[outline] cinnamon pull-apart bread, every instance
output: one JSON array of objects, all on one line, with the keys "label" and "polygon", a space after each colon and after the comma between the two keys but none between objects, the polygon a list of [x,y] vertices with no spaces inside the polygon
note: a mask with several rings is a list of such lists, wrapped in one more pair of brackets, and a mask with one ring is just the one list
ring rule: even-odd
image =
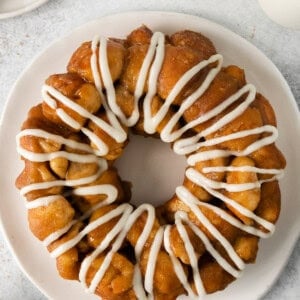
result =
[{"label": "cinnamon pull-apart bread", "polygon": [[[87,291],[95,294],[106,300],[131,299],[175,299],[181,294],[197,300],[205,294],[224,289],[228,284],[240,276],[247,263],[253,263],[256,259],[259,239],[269,237],[272,233],[280,212],[280,191],[278,182],[285,166],[285,159],[274,143],[278,135],[274,111],[266,98],[257,92],[254,86],[246,82],[244,71],[235,65],[223,66],[223,59],[209,39],[198,32],[183,30],[168,36],[142,26],[130,33],[126,39],[96,37],[91,41],[83,43],[73,54],[68,64],[66,73],[51,75],[42,87],[42,102],[30,110],[17,139],[17,150],[26,165],[16,181],[16,186],[27,200],[28,220],[31,231],[47,248],[56,261],[58,272],[64,279],[79,280]],[[186,156],[188,166],[183,183],[175,189],[173,197],[157,208],[145,203],[137,207],[130,203],[131,184],[121,179],[113,163],[121,156],[128,141],[128,131],[145,136],[152,136],[170,144],[175,153]]]}]

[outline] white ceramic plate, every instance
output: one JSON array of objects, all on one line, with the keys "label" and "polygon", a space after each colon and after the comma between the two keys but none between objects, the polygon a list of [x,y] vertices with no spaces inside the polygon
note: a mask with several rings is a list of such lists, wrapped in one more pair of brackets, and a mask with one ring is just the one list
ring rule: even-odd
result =
[{"label": "white ceramic plate", "polygon": [[16,16],[30,11],[34,9],[48,1],[49,0],[1,0],[0,3],[0,19],[3,19]]},{"label": "white ceramic plate", "polygon": [[[158,30],[169,33],[182,29],[188,29],[200,31],[212,39],[218,50],[225,58],[225,64],[234,63],[244,68],[246,72],[248,81],[255,84],[259,90],[270,100],[277,114],[280,136],[278,142],[279,146],[285,154],[288,164],[285,178],[281,181],[282,199],[282,210],[275,234],[270,239],[261,241],[257,263],[247,267],[243,277],[232,284],[224,291],[205,298],[206,299],[235,299],[252,300],[261,297],[272,285],[287,261],[299,234],[300,222],[299,214],[300,208],[299,196],[300,192],[299,180],[297,175],[300,168],[298,153],[300,146],[300,123],[298,110],[294,99],[286,82],[273,63],[251,44],[235,34],[219,25],[198,17],[174,13],[158,12],[131,12],[105,17],[82,26],[61,40],[53,44],[38,57],[21,76],[15,85],[9,97],[2,121],[0,140],[0,161],[2,173],[0,186],[2,197],[0,204],[0,215],[5,233],[11,249],[23,270],[27,275],[46,296],[52,299],[98,299],[91,295],[86,295],[80,283],[63,280],[56,273],[55,262],[40,243],[32,235],[27,228],[26,212],[21,198],[14,185],[14,181],[23,166],[15,150],[15,136],[18,132],[29,108],[40,101],[40,88],[45,78],[54,73],[63,72],[71,54],[83,41],[91,39],[96,34],[106,36],[122,37],[141,24],[145,24],[153,30]],[[174,166],[171,173],[179,173],[183,172],[181,164]],[[146,178],[139,175],[134,184],[141,185]],[[166,169],[166,173],[170,174],[170,169]]]}]

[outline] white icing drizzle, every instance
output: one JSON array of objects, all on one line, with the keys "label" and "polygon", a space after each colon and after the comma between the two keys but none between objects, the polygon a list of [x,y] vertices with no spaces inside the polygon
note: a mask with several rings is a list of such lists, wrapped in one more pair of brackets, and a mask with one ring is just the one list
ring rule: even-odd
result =
[{"label": "white icing drizzle", "polygon": [[208,208],[218,215],[224,220],[236,227],[250,234],[258,236],[262,238],[266,238],[271,236],[274,230],[274,227],[270,226],[269,232],[265,232],[255,228],[252,226],[246,225],[226,212],[224,210],[217,207],[208,203],[202,202],[198,202],[194,204],[198,204],[200,206]]},{"label": "white icing drizzle", "polygon": [[[218,252],[213,246],[209,239],[207,237],[199,227],[195,226],[189,219],[186,213],[184,212],[178,212],[177,214],[177,218],[184,221],[193,231],[202,241],[205,246],[206,249],[216,260],[227,272],[235,277],[240,277],[241,275],[241,271],[238,271],[231,266]],[[184,240],[183,236],[180,237]],[[197,284],[200,285],[200,283]]]},{"label": "white icing drizzle", "polygon": [[41,197],[35,200],[28,202],[25,203],[27,209],[32,209],[44,206],[47,206],[52,203],[61,199],[62,199],[62,197],[58,195],[50,195],[52,196]]},{"label": "white icing drizzle", "polygon": [[53,257],[57,257],[59,256],[76,245],[83,237],[98,227],[102,225],[112,219],[123,213],[128,206],[128,204],[122,204],[115,209],[107,213],[103,216],[90,223],[80,232],[73,238],[64,243],[56,248],[55,250],[51,252],[51,256]]},{"label": "white icing drizzle", "polygon": [[25,136],[33,136],[35,137],[53,141],[59,144],[63,144],[71,148],[78,150],[84,151],[88,153],[93,153],[93,149],[89,146],[87,144],[81,143],[71,139],[66,139],[59,135],[52,134],[40,129],[25,129],[20,132],[16,137],[17,145],[17,150],[20,151],[20,139]]},{"label": "white icing drizzle", "polygon": [[76,222],[76,220],[74,220],[62,228],[52,233],[46,238],[43,241],[43,245],[47,247],[48,246],[53,242],[60,238],[63,235],[68,232],[71,228]]},{"label": "white icing drizzle", "polygon": [[[37,129],[26,129],[17,134],[17,150],[20,155],[33,162],[46,162],[59,157],[75,162],[84,163],[96,162],[99,167],[97,173],[84,178],[72,180],[58,180],[30,184],[22,188],[20,192],[23,196],[30,192],[60,186],[74,188],[69,196],[106,195],[105,199],[93,206],[78,218],[46,237],[43,242],[46,247],[64,235],[78,222],[88,219],[94,211],[107,205],[114,203],[118,195],[118,191],[113,185],[105,184],[91,185],[108,168],[106,160],[102,158],[109,152],[109,148],[101,138],[75,120],[62,108],[58,108],[58,102],[91,121],[119,143],[123,142],[127,139],[127,135],[121,124],[130,127],[136,124],[140,116],[138,103],[143,96],[144,129],[147,134],[154,134],[157,127],[170,110],[175,99],[192,78],[211,63],[216,63],[198,88],[186,98],[164,127],[160,136],[164,142],[174,142],[173,150],[178,154],[187,156],[188,169],[185,174],[187,178],[204,189],[213,196],[231,206],[241,214],[251,219],[267,230],[261,230],[245,224],[224,210],[209,203],[200,202],[185,186],[176,187],[176,195],[190,210],[198,220],[222,246],[234,264],[234,267],[222,257],[202,230],[191,221],[187,213],[179,210],[175,215],[175,225],[183,242],[189,259],[196,291],[195,294],[181,263],[172,250],[170,235],[171,225],[154,227],[156,219],[154,206],[144,204],[135,209],[129,204],[121,204],[104,215],[91,222],[74,237],[61,244],[51,252],[51,257],[57,257],[74,247],[85,236],[98,227],[115,218],[119,218],[115,225],[93,252],[82,261],[79,275],[79,279],[88,292],[94,292],[110,266],[115,254],[122,246],[131,228],[142,214],[147,214],[144,227],[134,247],[136,261],[133,277],[133,289],[138,299],[154,299],[154,285],[153,281],[159,252],[162,248],[169,254],[176,275],[190,299],[197,299],[206,293],[198,269],[198,258],[184,226],[189,227],[203,243],[206,249],[222,268],[235,277],[240,277],[245,264],[235,251],[233,245],[225,238],[202,212],[201,207],[212,211],[226,222],[252,235],[265,238],[273,233],[275,226],[233,200],[227,197],[219,191],[224,189],[233,192],[241,192],[261,187],[263,183],[279,179],[283,174],[283,170],[258,168],[253,166],[223,166],[203,167],[202,174],[193,167],[199,162],[228,156],[246,156],[259,149],[274,142],[278,135],[276,127],[267,125],[205,140],[208,135],[217,131],[243,113],[255,99],[256,89],[249,83],[208,112],[178,129],[174,129],[186,110],[205,93],[222,68],[223,58],[218,54],[198,63],[184,74],[175,85],[155,115],[151,111],[152,98],[157,94],[157,83],[165,55],[165,36],[157,31],[152,37],[138,77],[134,94],[134,108],[131,116],[126,117],[116,101],[116,93],[109,66],[108,53],[108,42],[106,38],[95,37],[91,44],[92,55],[90,63],[95,85],[98,91],[107,117],[108,123],[88,111],[49,85],[43,85],[42,92],[44,100],[56,113],[65,124],[83,133],[97,148],[96,150],[85,144]],[[270,178],[242,184],[230,184],[212,180],[204,175],[211,172],[253,172],[259,174],[269,174]],[[30,136],[63,145],[75,150],[80,150],[80,154],[64,151],[34,153],[21,146],[21,139]],[[203,148],[252,135],[261,135],[261,137],[241,151],[225,150],[202,150]],[[202,131],[187,138],[181,137],[189,130],[217,116],[238,100],[245,94],[245,100],[213,124]],[[26,207],[30,209],[47,206],[65,197],[59,195],[50,195],[27,202]],[[87,274],[93,262],[100,255],[106,252],[103,262],[88,286],[86,280]],[[152,240],[144,280],[139,266],[143,251],[150,236]],[[147,92],[144,96],[144,88],[147,83]],[[150,235],[155,228],[155,235]]]},{"label": "white icing drizzle", "polygon": [[147,267],[145,275],[145,289],[148,293],[150,295],[150,299],[154,298],[153,297],[153,282],[155,271],[156,264],[150,262],[155,262],[157,261],[157,257],[162,244],[163,239],[164,229],[163,227],[160,227],[155,237],[151,247],[150,250],[148,261]]},{"label": "white icing drizzle", "polygon": [[194,298],[196,297],[196,294],[194,293],[192,288],[190,284],[182,266],[182,265],[179,260],[174,254],[171,248],[170,241],[170,233],[171,225],[167,225],[164,232],[164,245],[165,249],[170,256],[171,260],[173,264],[174,270],[177,276],[184,288],[187,292],[189,297],[193,299]]},{"label": "white icing drizzle", "polygon": [[[90,120],[94,123],[100,128],[113,138],[119,143],[123,142],[127,139],[127,135],[115,117],[114,118],[110,117],[110,119],[113,119],[112,125],[108,124],[100,118],[92,114],[76,103],[64,95],[54,88],[48,85],[44,85],[42,89],[42,93],[44,100],[49,106],[52,102],[53,98],[65,105],[73,110],[81,116]],[[58,114],[66,124],[73,128],[77,130],[81,129],[82,127],[78,122],[68,115],[61,109],[58,109]],[[99,140],[95,143],[99,146],[103,145],[103,141],[95,135],[93,135],[93,143],[96,139]],[[100,149],[102,155],[106,155],[109,148],[105,147],[106,148]],[[104,108],[107,106],[103,97],[102,102]],[[82,132],[86,134],[88,129],[85,128]]]},{"label": "white icing drizzle", "polygon": [[[219,138],[212,139],[205,143],[198,143],[196,147],[190,147],[197,150],[204,146],[211,146],[233,139],[266,132],[271,132],[272,135],[263,138],[251,144],[241,151],[225,150],[214,150],[204,151],[194,154],[190,155],[187,160],[189,165],[194,166],[196,162],[209,160],[215,158],[232,156],[246,156],[259,149],[269,144],[274,143],[278,136],[277,130],[274,126],[266,125],[259,128],[254,128],[256,129],[242,131],[236,134],[229,135]],[[176,148],[176,145],[173,147]]]},{"label": "white icing drizzle", "polygon": [[[103,94],[102,87],[100,72],[99,71],[101,67],[99,66],[100,60],[106,59],[107,59],[107,54],[99,53],[100,59],[98,64],[97,59],[97,49],[99,42],[99,37],[97,36],[93,39],[91,47],[92,51],[91,62],[91,67],[95,84],[96,87],[102,100],[102,104],[105,110],[108,119],[111,125],[104,122],[108,127],[107,131],[96,122],[93,122],[100,127],[119,142],[125,141],[127,137],[126,133],[120,124],[115,114],[112,112],[107,103],[105,95]],[[107,51],[106,47],[102,47],[102,53]],[[103,64],[108,64],[108,62],[104,61]],[[99,46],[99,52],[101,50]]]},{"label": "white icing drizzle", "polygon": [[[276,179],[281,175],[279,174],[274,176],[268,179],[260,180],[253,182],[248,183],[230,184],[213,180],[210,179],[200,173],[193,168],[188,168],[186,172],[186,176],[195,183],[202,186],[208,187],[212,189],[224,189],[230,192],[240,192],[249,190],[257,188],[260,188],[262,183],[272,181]],[[247,169],[239,169],[243,171],[240,172],[246,172]]]},{"label": "white icing drizzle", "polygon": [[[120,232],[124,226],[127,221],[128,218],[133,209],[130,205],[127,205],[127,208],[123,211],[123,215],[117,223],[113,228],[106,236],[104,239],[91,255],[86,257],[82,262],[79,274],[79,279],[85,287],[86,289],[88,288],[86,284],[86,275],[90,266],[96,257],[100,254],[108,247],[111,242]],[[105,272],[105,271],[109,266],[110,261],[109,261],[104,271],[101,270],[101,273],[103,277]],[[96,281],[100,282],[102,280],[100,279]],[[95,286],[94,290],[98,286],[94,284]]]},{"label": "white icing drizzle", "polygon": [[198,260],[196,256],[196,254],[189,238],[186,230],[183,225],[181,221],[180,215],[177,212],[175,215],[175,224],[181,238],[184,243],[185,248],[188,255],[190,264],[192,269],[194,282],[195,283],[195,287],[198,295],[203,295],[205,292],[205,288],[204,290],[203,284],[200,277],[198,265]]},{"label": "white icing drizzle", "polygon": [[[207,60],[200,62],[198,66],[199,68],[198,72],[211,63],[218,62],[217,66],[211,69],[206,77],[203,82],[195,92],[187,98],[183,100],[182,104],[180,106],[179,110],[175,113],[171,119],[163,129],[161,133],[161,139],[166,142],[172,142],[181,137],[187,130],[192,128],[197,125],[202,121],[210,118],[210,115],[208,114],[202,118],[201,117],[187,124],[176,131],[172,132],[173,128],[178,122],[182,116],[185,110],[191,106],[197,99],[202,96],[220,70],[222,65],[223,59],[221,55],[217,54]],[[188,79],[193,78],[194,72],[190,72],[194,69],[191,69],[184,74],[182,78],[186,77],[186,82],[181,83],[181,87],[185,86],[188,82]],[[173,97],[175,98],[180,91],[175,84],[175,91]],[[216,112],[221,109],[212,109]],[[172,93],[174,89],[170,92]],[[175,149],[173,150],[177,153]],[[230,104],[224,105],[226,106]]]},{"label": "white icing drizzle", "polygon": [[37,183],[30,184],[24,187],[20,190],[21,195],[25,195],[30,192],[32,191],[44,189],[48,189],[54,187],[64,186],[71,187],[88,184],[96,180],[107,168],[107,164],[106,160],[99,158],[98,159],[98,163],[99,167],[97,173],[90,176],[78,179],[68,180],[59,180],[49,181]]},{"label": "white icing drizzle", "polygon": [[[254,220],[267,229],[271,231],[275,230],[274,229],[274,225],[272,223],[268,222],[265,220],[256,215],[251,211],[241,205],[233,200],[227,197],[221,193],[211,188],[206,185],[202,185],[202,187],[212,195],[233,207],[234,208],[238,211],[245,216],[250,218]],[[186,176],[192,181],[197,183],[195,184],[200,184],[203,182],[200,180],[198,181],[199,177],[197,175],[201,174],[193,169],[188,169]],[[178,187],[177,189],[181,188],[180,190],[182,193],[184,188],[187,193],[188,191],[186,188],[182,187]]]},{"label": "white icing drizzle", "polygon": [[152,118],[151,109],[151,104],[152,100],[156,93],[157,89],[157,84],[158,78],[162,65],[164,58],[164,43],[165,39],[163,33],[156,33],[151,40],[150,48],[153,47],[152,43],[154,40],[155,50],[155,54],[154,59],[149,72],[148,87],[148,92],[145,97],[143,102],[144,116],[144,131],[151,134],[155,132],[156,127],[152,126],[151,122]]},{"label": "white icing drizzle", "polygon": [[98,150],[97,149],[97,154],[98,156],[102,156],[106,155],[109,151],[109,149],[107,145],[100,139],[99,139],[97,135],[90,130],[89,130],[86,128],[82,128],[81,131],[89,138],[91,142],[95,144]]},{"label": "white icing drizzle", "polygon": [[[140,299],[147,299],[142,283],[142,278],[139,265],[138,263],[140,259],[142,251],[147,240],[150,235],[154,223],[155,217],[155,212],[154,207],[148,204],[143,204],[136,209],[128,218],[126,222],[125,226],[118,228],[121,230],[115,242],[113,243],[112,248],[107,254],[100,268],[97,272],[92,281],[87,291],[94,293],[97,286],[103,277],[106,271],[109,266],[114,254],[118,251],[126,237],[127,234],[135,222],[141,215],[145,211],[149,214],[144,228],[142,233],[138,239],[134,249],[135,251],[135,256],[137,260],[137,264],[135,265],[134,270],[133,288],[139,300]],[[80,278],[85,280],[85,276],[81,274]],[[110,232],[106,235],[110,237]]]},{"label": "white icing drizzle", "polygon": [[207,229],[214,237],[216,239],[217,239],[224,248],[231,259],[235,264],[235,265],[241,269],[245,267],[244,263],[234,250],[233,246],[228,241],[216,228],[202,212],[197,205],[195,201],[196,197],[187,190],[187,188],[183,186],[181,186],[176,188],[176,194],[182,202],[183,202],[190,208],[193,213],[197,218]]},{"label": "white icing drizzle", "polygon": [[280,176],[282,173],[283,175],[283,170],[273,169],[266,169],[249,166],[239,166],[241,167],[233,166],[220,166],[216,167],[204,167],[202,170],[203,173],[218,172],[253,172],[261,174],[272,174]]}]

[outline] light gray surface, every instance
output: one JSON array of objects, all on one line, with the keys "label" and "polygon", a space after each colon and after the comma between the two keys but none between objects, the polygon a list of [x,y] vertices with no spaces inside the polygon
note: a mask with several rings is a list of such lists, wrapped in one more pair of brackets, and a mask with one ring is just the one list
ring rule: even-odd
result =
[{"label": "light gray surface", "polygon": [[[123,1],[115,0],[106,1],[100,0],[51,0],[41,7],[29,13],[19,17],[0,21],[0,76],[1,81],[0,94],[0,112],[2,113],[7,95],[21,72],[34,58],[38,54],[53,41],[62,37],[76,27],[88,21],[110,14],[133,10],[157,10],[183,12],[200,16],[216,22],[230,29],[251,42],[261,50],[275,63],[286,79],[299,105],[300,101],[300,32],[286,29],[272,22],[265,16],[256,2],[252,0],[212,0],[208,1],[192,0],[166,0],[162,1],[148,0]],[[36,300],[45,298],[22,273],[10,253],[1,233],[0,234],[0,300]],[[275,300],[300,299],[300,241],[298,241],[287,265],[276,283],[263,299],[268,300]],[[255,286],[249,286],[251,290]]]}]

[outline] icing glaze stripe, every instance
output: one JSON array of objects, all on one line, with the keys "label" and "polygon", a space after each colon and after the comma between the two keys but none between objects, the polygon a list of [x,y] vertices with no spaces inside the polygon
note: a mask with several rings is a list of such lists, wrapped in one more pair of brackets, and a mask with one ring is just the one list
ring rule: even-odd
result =
[{"label": "icing glaze stripe", "polygon": [[196,203],[197,198],[186,189],[186,188],[182,186],[176,188],[176,194],[180,200],[184,202],[191,210],[193,213],[197,218],[201,224],[206,227],[209,232],[218,240],[225,250],[229,256],[230,258],[240,270],[244,269],[245,265],[245,264],[242,260],[237,254],[234,250],[232,246],[229,242],[216,228],[207,218],[201,211],[195,203]]},{"label": "icing glaze stripe", "polygon": [[51,252],[51,256],[53,257],[57,257],[59,256],[73,247],[86,235],[98,227],[102,225],[112,219],[118,216],[125,211],[125,208],[127,208],[128,204],[124,204],[119,206],[115,209],[107,213],[103,216],[90,223],[80,232],[72,239],[69,240],[63,244],[59,246],[53,251]]},{"label": "icing glaze stripe", "polygon": [[[113,136],[113,132],[119,136],[120,140],[115,139],[118,141],[122,141],[126,140],[127,136],[126,132],[124,130],[118,120],[115,114],[114,115],[107,103],[106,98],[102,90],[101,76],[100,73],[101,68],[101,64],[107,64],[108,66],[108,61],[102,61],[106,59],[108,54],[101,54],[100,46],[98,50],[99,61],[97,58],[97,48],[100,42],[100,38],[96,35],[92,42],[91,46],[92,54],[91,58],[90,63],[95,85],[102,100],[102,104],[105,110],[108,119],[111,125],[108,131],[106,131],[109,135]],[[102,47],[102,52],[107,51],[107,47]]]},{"label": "icing glaze stripe", "polygon": [[194,282],[197,292],[198,295],[202,295],[206,292],[205,291],[200,275],[198,265],[198,260],[196,256],[196,254],[189,238],[186,230],[181,222],[182,218],[177,212],[175,215],[175,223],[178,231],[181,238],[184,243],[186,251],[188,255],[190,264],[192,268]]},{"label": "icing glaze stripe", "polygon": [[27,209],[32,209],[37,208],[41,206],[47,206],[56,201],[57,201],[64,198],[60,197],[62,196],[56,195],[51,195],[53,196],[49,196],[41,197],[32,201],[28,202],[25,204]]},{"label": "icing glaze stripe", "polygon": [[164,229],[163,227],[160,227],[155,237],[150,249],[149,257],[146,270],[145,277],[145,290],[151,295],[153,295],[153,281],[155,272],[156,264],[151,262],[155,262],[157,261],[157,257],[162,244],[163,239]]},{"label": "icing glaze stripe", "polygon": [[181,264],[174,254],[171,248],[170,243],[170,233],[171,225],[167,225],[165,228],[164,235],[164,245],[165,249],[170,256],[171,260],[173,264],[174,270],[177,276],[184,288],[187,292],[189,297],[192,298],[196,297],[195,293],[194,293],[192,288],[188,281],[188,279]]},{"label": "icing glaze stripe", "polygon": [[20,190],[21,195],[25,195],[29,192],[37,190],[53,188],[52,187],[64,186],[71,187],[88,184],[96,180],[107,168],[107,163],[104,159],[98,158],[98,163],[99,167],[97,172],[93,175],[84,178],[69,180],[57,180],[45,182],[36,183],[30,184],[24,187]]}]

